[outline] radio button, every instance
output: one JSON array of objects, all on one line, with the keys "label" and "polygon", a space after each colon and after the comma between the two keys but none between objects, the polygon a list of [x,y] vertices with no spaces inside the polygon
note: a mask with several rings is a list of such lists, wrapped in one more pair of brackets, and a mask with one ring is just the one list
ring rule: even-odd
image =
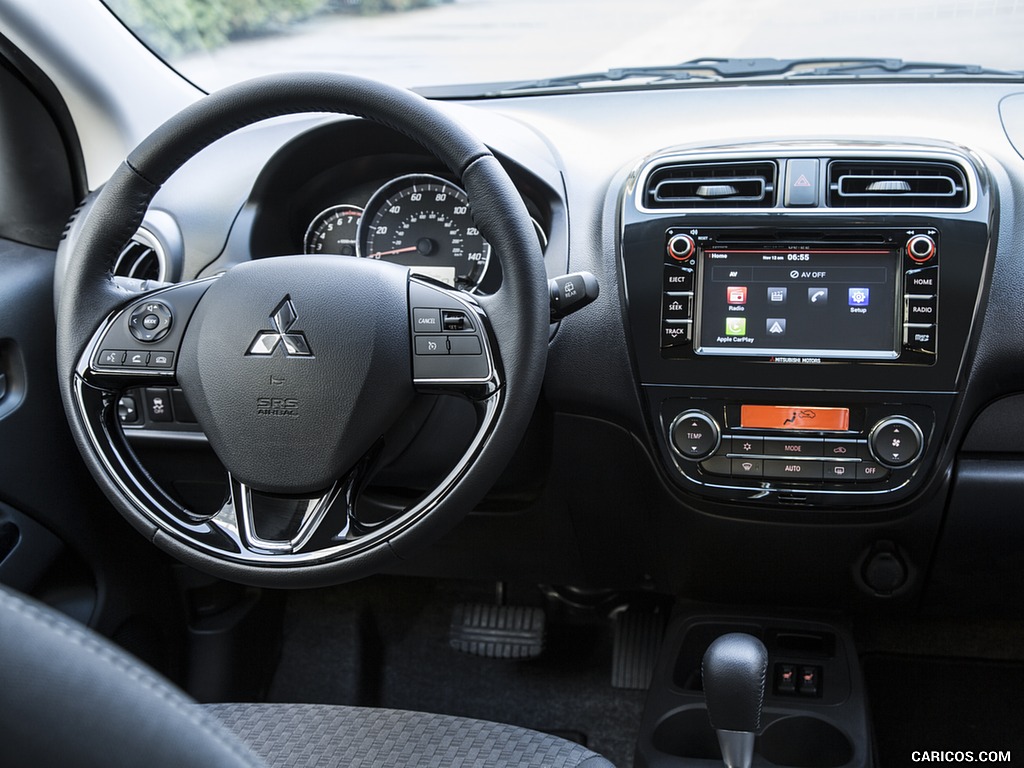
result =
[{"label": "radio button", "polygon": [[879,464],[874,462],[865,461],[856,465],[856,477],[858,481],[880,481],[886,479],[889,474],[889,470]]},{"label": "radio button", "polygon": [[764,438],[760,437],[755,437],[733,436],[730,441],[729,452],[733,454],[750,455],[761,455],[764,451]]},{"label": "radio button", "polygon": [[864,444],[854,440],[835,440],[825,439],[822,448],[822,455],[827,458],[840,459],[849,459],[858,457],[858,447]]},{"label": "radio button", "polygon": [[854,462],[825,462],[823,465],[823,479],[828,481],[851,482],[856,480],[858,463]]},{"label": "radio button", "polygon": [[779,459],[764,460],[763,478],[811,481],[819,481],[823,479],[823,462],[783,460]]},{"label": "radio button", "polygon": [[669,321],[663,323],[662,339],[661,346],[663,349],[688,345],[691,339],[692,329],[692,323],[688,320],[675,322]]},{"label": "radio button", "polygon": [[692,293],[694,286],[694,273],[693,269],[679,267],[674,265],[665,265],[663,289],[666,293]]},{"label": "radio button", "polygon": [[937,346],[936,326],[929,324],[906,324],[904,327],[904,347],[909,350],[931,354],[936,354]]},{"label": "radio button", "polygon": [[763,474],[763,463],[761,459],[745,458],[731,460],[731,474],[736,477],[755,477],[760,478]]},{"label": "radio button", "polygon": [[802,439],[792,439],[765,437],[765,455],[783,456],[795,458],[808,457],[820,457],[822,453],[822,439],[818,438]]},{"label": "radio button", "polygon": [[692,313],[691,306],[693,297],[689,294],[679,294],[671,293],[663,295],[663,302],[662,309],[664,321],[675,321],[690,320]]},{"label": "radio button", "polygon": [[937,295],[938,281],[938,267],[928,267],[923,269],[908,270],[905,275],[905,295],[932,296]]},{"label": "radio button", "polygon": [[911,323],[928,324],[935,323],[937,306],[936,297],[929,298],[908,298],[906,306],[906,322]]}]

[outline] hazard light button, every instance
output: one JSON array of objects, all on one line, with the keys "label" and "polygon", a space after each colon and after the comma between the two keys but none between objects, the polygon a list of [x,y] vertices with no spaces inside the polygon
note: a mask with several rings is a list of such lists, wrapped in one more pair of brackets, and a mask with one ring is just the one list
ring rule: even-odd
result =
[{"label": "hazard light button", "polygon": [[809,207],[818,205],[819,159],[800,158],[787,160],[787,168],[785,194],[785,206],[790,207]]}]

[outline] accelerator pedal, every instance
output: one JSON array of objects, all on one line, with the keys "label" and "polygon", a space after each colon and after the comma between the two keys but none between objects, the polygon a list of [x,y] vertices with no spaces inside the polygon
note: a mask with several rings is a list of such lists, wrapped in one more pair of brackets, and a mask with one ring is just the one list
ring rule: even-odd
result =
[{"label": "accelerator pedal", "polygon": [[450,628],[449,641],[452,648],[468,654],[495,659],[530,659],[538,657],[544,651],[545,635],[545,614],[541,608],[521,606],[477,604],[457,604],[454,609]]},{"label": "accelerator pedal", "polygon": [[659,611],[626,610],[616,613],[614,619],[612,676],[611,683],[614,688],[634,690],[647,690],[652,678],[662,639],[665,623],[663,614]]}]

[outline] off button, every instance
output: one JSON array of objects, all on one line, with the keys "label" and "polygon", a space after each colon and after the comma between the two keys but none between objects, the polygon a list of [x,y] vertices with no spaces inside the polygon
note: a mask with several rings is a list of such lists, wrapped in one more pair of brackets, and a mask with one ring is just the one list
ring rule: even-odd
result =
[{"label": "off button", "polygon": [[717,422],[707,413],[699,410],[692,410],[679,414],[673,421],[669,431],[671,444],[676,453],[685,459],[697,461],[712,455],[717,449],[720,443],[721,435]]}]

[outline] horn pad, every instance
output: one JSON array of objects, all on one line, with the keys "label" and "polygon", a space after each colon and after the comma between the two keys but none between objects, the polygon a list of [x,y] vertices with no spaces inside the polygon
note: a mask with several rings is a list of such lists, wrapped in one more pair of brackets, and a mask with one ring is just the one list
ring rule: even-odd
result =
[{"label": "horn pad", "polygon": [[410,357],[407,268],[381,261],[340,257],[292,256],[253,261],[236,266],[210,286],[190,320],[183,340],[178,367],[179,385],[214,450],[234,478],[264,493],[309,494],[321,491],[343,476],[392,424],[414,397]]}]

